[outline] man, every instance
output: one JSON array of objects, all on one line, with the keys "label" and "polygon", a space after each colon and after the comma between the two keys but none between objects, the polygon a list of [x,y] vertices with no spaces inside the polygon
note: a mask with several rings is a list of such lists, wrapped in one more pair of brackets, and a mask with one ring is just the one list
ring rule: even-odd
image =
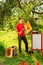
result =
[{"label": "man", "polygon": [[22,18],[19,18],[18,24],[16,25],[16,29],[18,36],[19,48],[19,52],[23,52],[21,50],[21,42],[23,39],[25,46],[25,50],[28,54],[28,43],[26,37],[25,30],[23,29],[25,29]]}]

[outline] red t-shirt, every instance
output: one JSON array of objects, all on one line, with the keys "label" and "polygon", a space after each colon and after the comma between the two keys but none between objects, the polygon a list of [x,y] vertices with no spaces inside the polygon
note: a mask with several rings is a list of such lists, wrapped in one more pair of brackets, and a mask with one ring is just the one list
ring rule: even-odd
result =
[{"label": "red t-shirt", "polygon": [[[19,24],[19,22],[16,26],[17,31],[19,32],[24,28],[24,24]],[[20,35],[18,32],[18,36],[25,36],[25,32],[24,29]]]}]

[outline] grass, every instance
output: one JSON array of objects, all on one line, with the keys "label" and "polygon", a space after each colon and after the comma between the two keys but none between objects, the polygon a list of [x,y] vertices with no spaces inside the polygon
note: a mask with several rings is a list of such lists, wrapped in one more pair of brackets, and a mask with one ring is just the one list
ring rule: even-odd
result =
[{"label": "grass", "polygon": [[[13,46],[13,45],[18,47],[18,42],[17,33],[15,31],[12,31],[8,32],[2,33],[2,35],[0,35],[0,41],[5,43],[5,45],[4,43],[5,47],[9,47]],[[24,48],[24,45],[22,41],[22,48]],[[27,41],[30,43],[31,41],[32,40]],[[31,46],[31,44],[28,45]]]},{"label": "grass", "polygon": [[[18,44],[17,33],[14,31],[10,31],[8,32],[4,31],[0,31],[0,43],[1,41],[0,45],[2,43],[5,49],[6,48],[13,46],[17,46],[17,55],[12,57],[13,58],[6,58],[5,55],[0,55],[0,65],[16,65],[20,63],[21,64],[23,59],[24,60],[25,60],[28,65],[31,61],[32,63],[32,65],[35,65],[35,62],[39,61],[41,64],[42,65],[43,65],[43,56],[39,53],[36,52],[38,51],[34,51],[34,54],[30,55],[25,52],[24,51],[25,47],[22,40],[22,44],[22,52],[23,53],[19,54],[18,49]],[[30,50],[31,47],[31,40],[30,40],[28,35],[26,36],[28,41],[28,46]]]}]

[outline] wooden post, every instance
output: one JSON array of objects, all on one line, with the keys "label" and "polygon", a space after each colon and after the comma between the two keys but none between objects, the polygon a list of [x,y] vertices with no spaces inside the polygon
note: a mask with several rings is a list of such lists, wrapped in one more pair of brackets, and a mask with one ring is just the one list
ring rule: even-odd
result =
[{"label": "wooden post", "polygon": [[42,49],[41,52],[43,56],[43,33],[41,34],[42,40]]}]

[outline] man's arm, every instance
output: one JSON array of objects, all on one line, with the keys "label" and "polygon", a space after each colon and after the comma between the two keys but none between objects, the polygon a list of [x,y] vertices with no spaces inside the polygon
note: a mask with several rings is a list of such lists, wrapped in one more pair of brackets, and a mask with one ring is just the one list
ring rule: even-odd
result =
[{"label": "man's arm", "polygon": [[24,28],[19,32],[18,33],[17,28],[16,31],[19,35],[20,34],[23,32]]},{"label": "man's arm", "polygon": [[16,28],[16,32],[19,33],[17,30]]},{"label": "man's arm", "polygon": [[19,32],[22,33],[24,29],[24,28]]},{"label": "man's arm", "polygon": [[17,30],[17,24],[15,29],[17,33],[18,35],[19,33]]}]

